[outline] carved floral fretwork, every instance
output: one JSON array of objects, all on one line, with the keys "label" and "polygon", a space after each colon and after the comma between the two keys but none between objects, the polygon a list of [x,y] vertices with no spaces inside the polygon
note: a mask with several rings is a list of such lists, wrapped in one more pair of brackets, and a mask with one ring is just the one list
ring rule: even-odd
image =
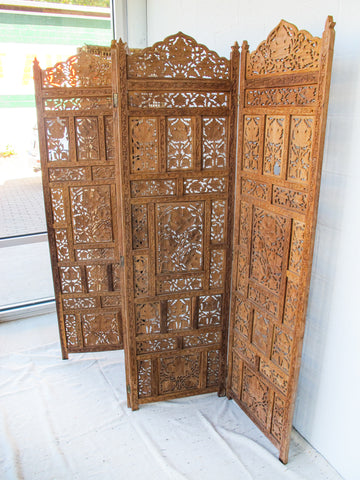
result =
[{"label": "carved floral fretwork", "polygon": [[247,78],[258,75],[286,73],[293,73],[297,71],[314,71],[319,70],[320,60],[321,39],[313,36],[308,32],[304,30],[299,31],[295,25],[282,20],[279,24],[269,35],[266,40],[260,44],[256,50],[248,55],[246,67]]},{"label": "carved floral fretwork", "polygon": [[190,78],[219,79],[225,79],[229,78],[229,60],[219,57],[215,52],[211,51],[203,45],[199,44],[192,38],[180,32],[178,34],[167,37],[164,41],[156,43],[154,46],[150,47],[128,56],[128,72],[130,78],[169,78],[186,79]]},{"label": "carved floral fretwork", "polygon": [[111,56],[91,54],[83,51],[79,54],[71,57],[64,62],[59,62],[53,67],[44,70],[42,79],[44,88],[63,87],[90,87],[111,86],[111,76],[112,72],[111,65]]}]

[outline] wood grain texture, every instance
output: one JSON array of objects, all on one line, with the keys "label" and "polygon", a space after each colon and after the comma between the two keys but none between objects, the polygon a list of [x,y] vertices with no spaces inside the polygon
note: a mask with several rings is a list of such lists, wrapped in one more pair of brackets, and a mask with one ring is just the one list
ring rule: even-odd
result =
[{"label": "wood grain texture", "polygon": [[114,89],[119,95],[119,111],[115,113],[117,142],[120,146],[118,162],[119,202],[123,207],[124,237],[122,246],[125,262],[123,273],[123,315],[125,319],[125,344],[129,404],[134,410],[142,403],[218,390],[224,384],[226,331],[229,279],[226,274],[231,256],[233,173],[235,156],[236,110],[239,53],[238,46],[234,47],[231,61],[221,57],[180,32],[144,50],[129,55],[123,42],[113,43]]},{"label": "wood grain texture", "polygon": [[235,216],[227,389],[227,395],[235,400],[277,447],[282,461],[287,462],[294,405],[299,372],[307,302],[310,280],[318,201],[334,38],[334,23],[329,16],[322,39],[316,38],[283,20],[254,52],[249,53],[246,41],[242,48],[239,104],[238,165],[236,189]]},{"label": "wood grain texture", "polygon": [[43,71],[35,60],[34,68],[40,149],[44,195],[52,269],[63,357],[67,358],[69,353],[118,349],[123,346],[118,274],[120,233],[118,227],[116,201],[115,166],[111,80],[112,74],[110,48],[87,47],[80,50],[78,54]]}]

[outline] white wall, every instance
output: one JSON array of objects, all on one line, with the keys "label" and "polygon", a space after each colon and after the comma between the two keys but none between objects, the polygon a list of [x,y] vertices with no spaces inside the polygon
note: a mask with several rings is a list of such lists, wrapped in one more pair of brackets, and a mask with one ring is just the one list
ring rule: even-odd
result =
[{"label": "white wall", "polygon": [[230,46],[236,41],[248,40],[252,51],[283,18],[321,37],[327,15],[332,15],[337,23],[334,60],[320,201],[310,298],[301,372],[294,424],[298,430],[339,472],[347,480],[360,479],[360,468],[357,433],[360,429],[359,401],[360,395],[360,311],[358,307],[360,261],[356,254],[360,232],[359,194],[360,190],[360,154],[357,143],[360,138],[360,33],[359,27],[360,5],[359,0],[303,0],[302,2],[287,0],[148,0],[148,45],[180,30],[223,55],[229,56]]}]

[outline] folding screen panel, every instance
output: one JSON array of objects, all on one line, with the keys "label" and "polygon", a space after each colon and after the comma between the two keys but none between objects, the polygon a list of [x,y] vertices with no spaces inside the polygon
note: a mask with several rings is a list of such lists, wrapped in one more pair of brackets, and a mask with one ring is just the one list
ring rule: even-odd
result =
[{"label": "folding screen panel", "polygon": [[113,44],[114,90],[119,102],[119,110],[114,109],[120,143],[119,160],[120,202],[122,206],[124,268],[122,272],[125,346],[129,405],[135,410],[141,403],[219,390],[226,359],[221,354],[221,346],[226,340],[230,283],[229,279],[231,228],[233,190],[232,186],[236,135],[236,109],[239,55],[238,46],[234,47],[231,61],[220,57],[189,37],[180,33],[146,49],[128,56],[124,43]]},{"label": "folding screen panel", "polygon": [[63,357],[67,359],[68,353],[122,348],[122,325],[120,311],[119,280],[119,231],[117,225],[115,170],[115,153],[113,125],[110,48],[90,51],[85,50],[52,68],[42,71],[35,60],[34,72],[44,193],[50,250]]},{"label": "folding screen panel", "polygon": [[306,31],[298,31],[295,26],[283,21],[254,52],[249,53],[247,43],[243,43],[240,82],[241,88],[238,144],[239,150],[236,196],[229,353],[229,366],[227,394],[237,402],[279,449],[282,462],[287,461],[294,404],[299,370],[312,259],[331,68],[334,34],[332,18],[329,17],[322,39],[313,37]]}]

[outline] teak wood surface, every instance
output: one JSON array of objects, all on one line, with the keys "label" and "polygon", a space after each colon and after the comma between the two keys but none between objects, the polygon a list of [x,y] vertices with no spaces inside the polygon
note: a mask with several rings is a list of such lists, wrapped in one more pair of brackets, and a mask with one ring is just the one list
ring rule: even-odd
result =
[{"label": "teak wood surface", "polygon": [[78,54],[45,70],[41,70],[38,61],[34,61],[34,74],[43,187],[52,270],[63,358],[67,358],[69,353],[118,349],[123,348],[119,288],[119,247],[120,237],[116,207],[115,156],[113,128],[113,113],[111,80],[112,76],[110,48],[86,48],[80,50]]},{"label": "teak wood surface", "polygon": [[128,405],[135,410],[143,403],[215,391],[235,400],[279,450],[281,461],[287,462],[309,291],[334,41],[334,22],[329,16],[321,39],[282,20],[253,53],[243,42],[240,65],[238,45],[233,46],[230,62],[180,32],[151,47],[130,52],[122,41],[112,43],[112,50],[100,47],[88,47],[66,61],[42,72],[36,61],[34,67],[44,193],[55,291],[63,353],[121,348],[124,338]]}]

